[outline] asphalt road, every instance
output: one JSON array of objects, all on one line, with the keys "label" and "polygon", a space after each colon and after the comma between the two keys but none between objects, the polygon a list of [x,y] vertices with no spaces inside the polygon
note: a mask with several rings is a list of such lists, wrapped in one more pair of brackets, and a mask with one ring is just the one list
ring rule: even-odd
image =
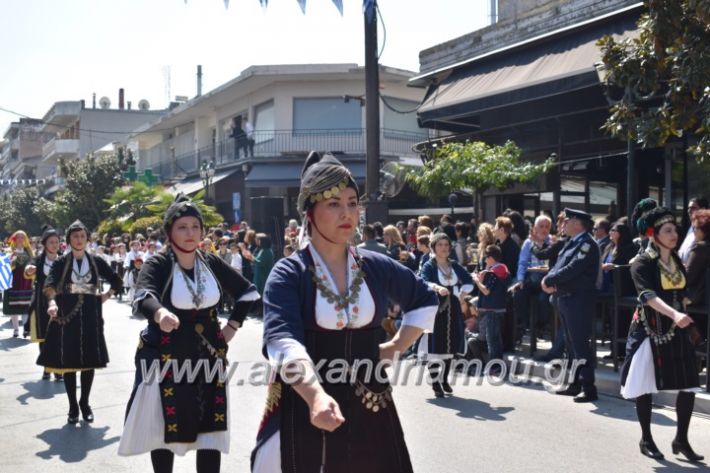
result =
[{"label": "asphalt road", "polygon": [[[669,449],[675,430],[675,412],[667,409],[654,409],[653,430],[656,442],[669,459],[660,463],[641,456],[638,450],[640,432],[632,403],[604,395],[595,404],[577,405],[568,397],[550,395],[538,384],[506,384],[495,386],[470,377],[468,386],[462,386],[463,376],[458,376],[453,398],[435,399],[430,388],[412,383],[395,387],[394,395],[416,472],[594,472],[695,471],[709,468],[690,464],[675,457]],[[108,368],[97,371],[91,398],[96,422],[69,427],[66,423],[67,403],[63,383],[40,380],[41,368],[35,365],[38,347],[22,339],[13,339],[9,318],[0,320],[0,472],[151,472],[149,456],[119,457],[117,453],[125,407],[133,382],[133,356],[144,320],[132,318],[127,304],[110,300],[105,307],[106,333],[111,359]],[[222,458],[222,472],[246,472],[265,401],[266,387],[247,383],[238,386],[236,381],[260,362],[261,326],[259,320],[249,320],[231,343],[229,359],[240,363],[231,385],[231,453]],[[691,423],[690,440],[696,451],[710,457],[710,419],[695,415]],[[192,452],[175,460],[175,472],[196,471]]]}]

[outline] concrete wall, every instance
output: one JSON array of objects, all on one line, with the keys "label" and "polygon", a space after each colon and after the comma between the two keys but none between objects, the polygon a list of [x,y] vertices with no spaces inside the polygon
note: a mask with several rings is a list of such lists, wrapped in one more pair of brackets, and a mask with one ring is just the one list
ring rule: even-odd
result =
[{"label": "concrete wall", "polygon": [[164,113],[163,111],[153,111],[89,109],[82,109],[80,116],[80,158],[91,152],[99,149],[112,142],[126,143],[128,137],[133,130],[153,121]]},{"label": "concrete wall", "polygon": [[419,56],[421,73],[430,72],[521,41],[602,15],[639,2],[639,0],[499,0],[499,21],[492,25],[421,51]]}]

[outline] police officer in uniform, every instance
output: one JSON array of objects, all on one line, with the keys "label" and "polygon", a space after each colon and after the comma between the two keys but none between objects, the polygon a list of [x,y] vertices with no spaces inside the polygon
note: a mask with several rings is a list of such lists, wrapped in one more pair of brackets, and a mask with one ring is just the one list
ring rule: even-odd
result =
[{"label": "police officer in uniform", "polygon": [[593,359],[590,340],[594,315],[597,289],[600,278],[600,254],[598,246],[589,232],[593,222],[591,215],[581,211],[565,208],[564,232],[569,238],[559,255],[555,265],[542,281],[541,286],[544,291],[555,296],[558,304],[568,352],[572,362],[576,360],[579,367],[575,373],[574,382],[566,389],[556,393],[574,396],[574,402],[589,402],[597,400],[598,396],[595,385]]}]

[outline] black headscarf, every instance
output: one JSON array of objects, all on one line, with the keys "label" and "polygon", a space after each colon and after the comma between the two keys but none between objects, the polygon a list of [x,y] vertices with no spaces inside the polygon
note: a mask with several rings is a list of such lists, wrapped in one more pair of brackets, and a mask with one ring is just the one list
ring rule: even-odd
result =
[{"label": "black headscarf", "polygon": [[168,208],[164,217],[164,226],[165,234],[170,238],[170,231],[173,224],[177,219],[190,216],[197,218],[203,231],[204,229],[204,221],[200,210],[185,194],[179,193],[172,204]]},{"label": "black headscarf", "polygon": [[41,244],[46,247],[46,242],[50,237],[54,236],[58,238],[59,238],[59,234],[55,229],[48,225],[43,225],[42,228]]}]

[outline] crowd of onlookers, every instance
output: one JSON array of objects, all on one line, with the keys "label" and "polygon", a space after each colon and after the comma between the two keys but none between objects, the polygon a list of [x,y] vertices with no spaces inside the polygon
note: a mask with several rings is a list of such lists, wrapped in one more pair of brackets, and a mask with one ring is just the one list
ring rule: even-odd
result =
[{"label": "crowd of onlookers", "polygon": [[[542,213],[534,218],[522,215],[518,211],[508,209],[492,222],[461,221],[444,214],[438,221],[426,215],[388,225],[377,222],[365,224],[355,234],[353,245],[384,254],[418,273],[432,256],[431,239],[437,233],[444,233],[451,243],[449,258],[483,281],[491,262],[505,266],[508,272],[505,316],[500,326],[503,349],[512,350],[526,331],[552,340],[552,349],[540,359],[552,359],[563,355],[564,343],[562,336],[553,337],[554,312],[547,295],[541,289],[541,283],[546,271],[553,266],[566,238],[561,229],[565,217],[563,212],[554,219]],[[289,256],[299,248],[300,224],[295,220],[289,220],[282,238],[283,254],[274,255],[271,236],[251,228],[246,221],[232,228],[226,223],[207,229],[200,248],[217,255],[255,284],[261,294],[276,259]],[[123,280],[126,293],[117,294],[117,298],[131,297],[131,292],[143,264],[166,245],[161,229],[148,228],[145,234],[91,235],[89,251],[107,261]],[[687,272],[688,295],[692,305],[704,305],[706,271],[710,265],[710,212],[706,198],[693,198],[688,205],[689,227],[678,250]],[[599,246],[601,257],[600,295],[611,295],[613,290],[613,270],[628,264],[645,244],[644,235],[637,235],[626,217],[609,216],[595,220],[591,233]],[[476,302],[481,290],[474,284],[471,297],[461,301],[464,315],[476,315]],[[466,323],[467,335],[476,340],[478,320],[472,316]],[[634,290],[628,275],[623,275],[623,293],[632,294]],[[611,333],[611,319],[606,315],[603,329]],[[38,250],[39,238],[31,238],[33,247]],[[62,240],[60,253],[66,251],[66,243]],[[536,315],[531,327],[531,310]],[[627,320],[620,320],[619,325],[629,324]]]}]

